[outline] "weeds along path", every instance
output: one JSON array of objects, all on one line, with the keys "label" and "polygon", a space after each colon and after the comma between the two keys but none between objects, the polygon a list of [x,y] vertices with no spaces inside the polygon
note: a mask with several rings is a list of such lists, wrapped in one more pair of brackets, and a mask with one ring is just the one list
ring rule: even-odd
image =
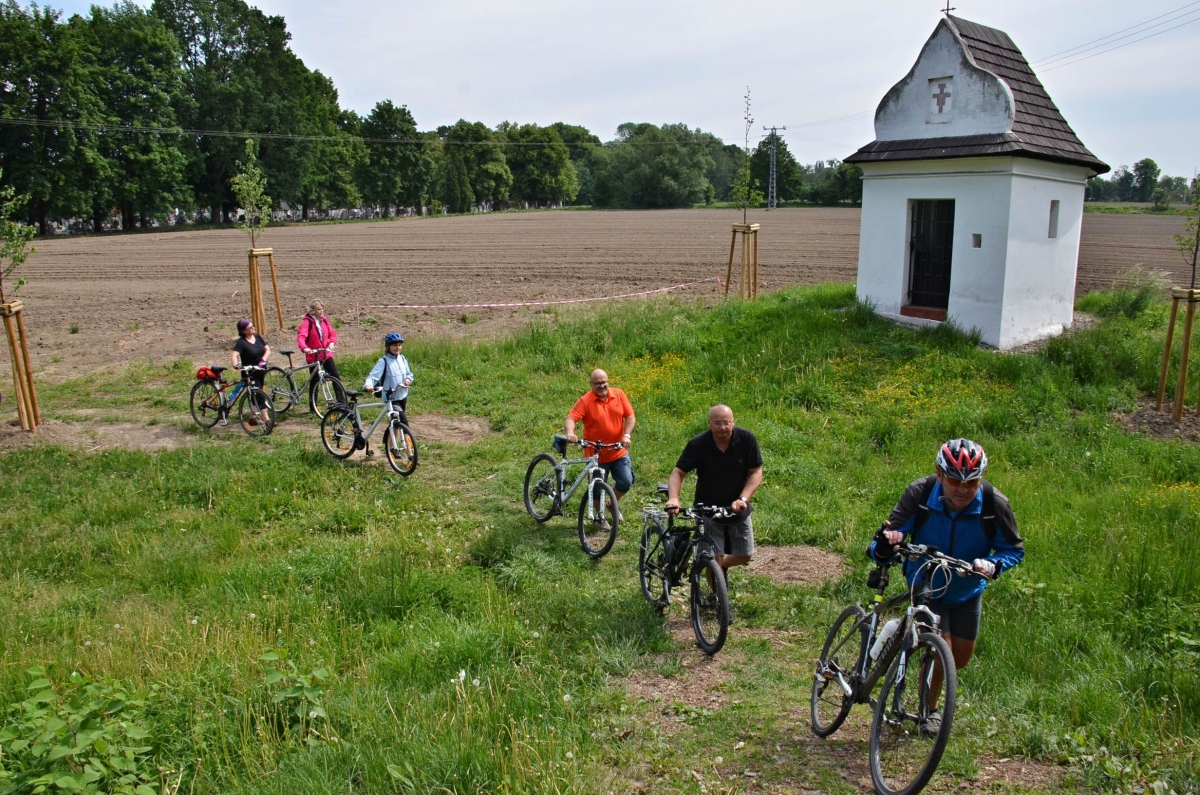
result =
[{"label": "weeds along path", "polygon": [[[1146,352],[1161,351],[1162,307],[1109,297],[1088,303],[1101,322],[1035,354],[996,357],[949,329],[919,332],[892,326],[855,307],[851,288],[826,286],[775,293],[751,305],[668,300],[555,316],[493,341],[413,340],[413,414],[476,418],[492,430],[468,444],[429,441],[414,477],[403,481],[385,467],[335,463],[310,432],[276,433],[262,441],[188,431],[186,399],[195,374],[190,364],[145,364],[45,387],[43,412],[60,421],[171,423],[189,442],[162,452],[36,444],[0,454],[0,602],[0,706],[17,705],[30,734],[44,730],[23,708],[32,682],[57,709],[89,686],[146,691],[128,718],[107,720],[106,731],[145,730],[138,770],[158,792],[163,768],[181,793],[362,792],[684,793],[707,792],[861,792],[865,710],[830,743],[810,740],[805,718],[813,659],[831,621],[845,603],[866,599],[864,546],[905,485],[928,471],[936,444],[960,433],[982,440],[992,460],[990,476],[1013,501],[1027,549],[1027,561],[989,587],[978,654],[962,675],[958,723],[937,786],[1040,792],[1163,781],[1180,792],[1196,767],[1200,694],[1195,687],[1200,581],[1190,563],[1200,552],[1200,448],[1128,434],[1108,414],[1135,409]],[[822,559],[796,557],[794,583],[743,570],[733,575],[737,620],[728,647],[702,671],[695,648],[646,606],[636,581],[638,514],[716,401],[727,402],[763,444],[767,477],[755,500],[756,539],[764,551],[812,547],[845,564],[842,577],[818,584],[799,577]],[[537,526],[519,499],[528,460],[545,449],[597,364],[630,395],[638,415],[633,452],[638,482],[623,503],[627,521],[611,554],[595,563],[580,552],[572,512]],[[342,358],[347,383],[360,384],[375,356]],[[16,749],[4,769],[58,773]],[[311,428],[303,414],[286,423]]]}]

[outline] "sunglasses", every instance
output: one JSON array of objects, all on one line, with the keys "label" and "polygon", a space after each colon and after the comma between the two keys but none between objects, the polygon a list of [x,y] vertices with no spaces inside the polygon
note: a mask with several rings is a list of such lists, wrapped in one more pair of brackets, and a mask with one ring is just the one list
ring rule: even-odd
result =
[{"label": "sunglasses", "polygon": [[947,487],[959,489],[973,489],[978,488],[981,482],[979,478],[968,480],[957,480],[943,475],[944,482]]}]

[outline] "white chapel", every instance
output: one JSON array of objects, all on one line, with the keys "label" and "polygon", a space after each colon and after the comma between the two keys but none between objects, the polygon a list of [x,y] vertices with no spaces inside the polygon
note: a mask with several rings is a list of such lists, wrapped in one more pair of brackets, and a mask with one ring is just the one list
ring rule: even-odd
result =
[{"label": "white chapel", "polygon": [[1086,179],[1110,170],[1084,146],[1053,103],[1020,51],[1006,33],[946,14],[926,43],[912,69],[881,100],[874,117],[876,139],[846,159],[864,170],[857,294],[884,316],[920,325],[948,320],[965,329],[978,328],[986,345],[1004,349],[1060,333],[1071,324]]}]

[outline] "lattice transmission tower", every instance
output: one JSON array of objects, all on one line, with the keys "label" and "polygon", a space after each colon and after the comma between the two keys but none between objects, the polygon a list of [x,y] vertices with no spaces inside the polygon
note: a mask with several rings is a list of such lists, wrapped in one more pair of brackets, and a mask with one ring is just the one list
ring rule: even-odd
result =
[{"label": "lattice transmission tower", "polygon": [[768,206],[767,211],[776,209],[777,205],[776,151],[777,151],[778,130],[786,130],[786,126],[780,127],[773,126],[769,128],[764,126],[763,130],[769,130],[768,140],[769,162],[769,181],[767,197]]}]

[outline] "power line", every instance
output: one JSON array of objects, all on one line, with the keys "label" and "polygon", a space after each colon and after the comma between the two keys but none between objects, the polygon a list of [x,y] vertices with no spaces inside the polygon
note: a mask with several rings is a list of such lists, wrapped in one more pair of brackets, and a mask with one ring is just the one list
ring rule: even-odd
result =
[{"label": "power line", "polygon": [[[252,139],[344,142],[357,141],[365,143],[423,145],[432,144],[435,139],[387,138],[375,138],[347,135],[341,136],[188,129],[176,127],[158,127],[131,125],[89,123],[70,120],[51,120],[0,118],[1,125],[86,130],[101,133],[142,133],[147,134]],[[465,141],[437,139],[445,146],[522,146],[535,147],[558,146],[556,142],[528,142],[499,139],[488,141]],[[682,141],[627,141],[619,143],[638,146],[675,146],[692,145],[709,146],[713,142],[700,140]],[[580,145],[562,143],[567,146]]]},{"label": "power line", "polygon": [[1094,57],[1108,53],[1113,51],[1180,28],[1198,21],[1200,21],[1200,15],[1186,22],[1181,23],[1172,27],[1114,47],[1073,60],[1042,70],[1043,73],[1084,61]]},{"label": "power line", "polygon": [[[1031,65],[1038,63],[1052,62],[1059,59],[1059,56],[1065,56],[1069,53],[1080,54],[1074,52],[1090,45],[1110,39],[1117,35],[1128,31],[1132,31],[1137,28],[1141,28],[1151,22],[1173,14],[1196,5],[1200,5],[1200,0],[1194,0],[1194,2],[1152,18],[1143,22],[1118,31],[1114,33],[1059,52],[1031,62]],[[1186,16],[1193,12],[1189,12],[1181,16]]]}]

